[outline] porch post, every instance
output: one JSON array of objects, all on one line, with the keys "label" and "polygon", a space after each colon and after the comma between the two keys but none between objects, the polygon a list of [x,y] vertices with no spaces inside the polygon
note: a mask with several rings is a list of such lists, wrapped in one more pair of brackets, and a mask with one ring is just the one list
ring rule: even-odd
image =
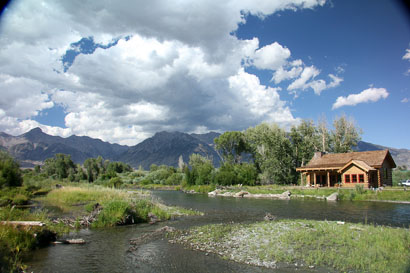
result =
[{"label": "porch post", "polygon": [[307,179],[307,183],[310,187],[311,179],[310,181],[311,175],[309,172],[306,174]]},{"label": "porch post", "polygon": [[330,187],[330,173],[331,172],[327,171],[327,187]]},{"label": "porch post", "polygon": [[377,171],[378,186],[379,187],[381,187],[381,173],[379,168]]},{"label": "porch post", "polygon": [[316,188],[316,175],[317,177],[316,173],[313,173],[314,179],[314,185]]}]

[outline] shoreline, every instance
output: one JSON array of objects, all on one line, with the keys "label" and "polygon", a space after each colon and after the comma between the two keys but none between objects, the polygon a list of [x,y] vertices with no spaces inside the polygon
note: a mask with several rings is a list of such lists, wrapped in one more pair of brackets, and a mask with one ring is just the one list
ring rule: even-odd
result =
[{"label": "shoreline", "polygon": [[[298,270],[307,270],[322,267],[340,271],[369,272],[407,272],[410,250],[406,247],[410,242],[410,237],[408,229],[329,221],[303,220],[302,219],[290,220],[264,221],[248,224],[214,224],[191,228],[186,231],[177,231],[170,237],[170,243],[178,243],[190,249],[205,252],[205,256],[211,253],[235,262],[270,268],[293,267]],[[390,263],[385,263],[386,259]]]}]

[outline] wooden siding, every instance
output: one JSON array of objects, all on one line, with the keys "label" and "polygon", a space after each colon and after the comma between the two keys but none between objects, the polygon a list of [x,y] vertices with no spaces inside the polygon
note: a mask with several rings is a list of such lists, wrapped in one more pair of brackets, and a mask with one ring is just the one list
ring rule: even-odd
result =
[{"label": "wooden siding", "polygon": [[[369,184],[368,177],[367,173],[361,169],[354,165],[349,166],[351,167],[346,168],[346,170],[341,174],[342,176],[342,187],[355,187],[355,185],[362,185],[366,188],[367,188]],[[357,182],[355,183],[352,182],[352,178],[350,182],[351,183],[346,183],[345,179],[345,175],[350,175],[350,178],[352,174],[356,174],[357,176]],[[360,183],[359,180],[359,174],[365,175],[364,176],[364,183]]]}]

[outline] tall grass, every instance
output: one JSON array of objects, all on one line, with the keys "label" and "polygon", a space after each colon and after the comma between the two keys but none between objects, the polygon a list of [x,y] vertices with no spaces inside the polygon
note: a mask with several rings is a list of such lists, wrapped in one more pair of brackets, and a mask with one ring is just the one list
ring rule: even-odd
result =
[{"label": "tall grass", "polygon": [[215,253],[236,261],[259,265],[263,264],[268,266],[275,265],[278,261],[290,264],[302,264],[306,267],[310,265],[323,266],[336,269],[343,272],[353,271],[358,272],[407,272],[410,268],[410,230],[407,229],[357,224],[350,224],[340,225],[335,222],[306,220],[283,220],[272,222],[261,222],[247,225],[241,224],[208,225],[194,228],[187,233],[176,235],[176,240],[193,248]]}]

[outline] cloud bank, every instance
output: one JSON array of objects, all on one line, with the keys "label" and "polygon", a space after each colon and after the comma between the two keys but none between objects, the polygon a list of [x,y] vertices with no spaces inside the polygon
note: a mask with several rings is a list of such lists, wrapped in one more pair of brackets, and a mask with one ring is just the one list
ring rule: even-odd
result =
[{"label": "cloud bank", "polygon": [[[133,145],[161,130],[193,132],[241,130],[264,121],[277,122],[286,127],[299,122],[279,95],[280,88],[263,85],[256,75],[246,72],[248,67],[270,71],[273,82],[291,81],[287,91],[296,93],[310,88],[318,95],[324,90],[339,85],[342,79],[329,73],[329,82],[318,78],[321,70],[313,66],[305,66],[301,60],[292,60],[290,49],[276,42],[261,46],[258,38],[240,40],[233,34],[240,24],[246,24],[246,16],[253,15],[262,18],[283,10],[313,9],[325,5],[325,0],[241,1],[120,1],[52,1],[16,0],[11,3],[0,19],[0,88],[3,94],[0,99],[0,130],[13,134],[19,134],[38,126],[50,134],[65,136],[72,134],[86,135],[121,144]],[[58,105],[65,109],[65,128],[41,124],[34,120],[41,112]]]}]

